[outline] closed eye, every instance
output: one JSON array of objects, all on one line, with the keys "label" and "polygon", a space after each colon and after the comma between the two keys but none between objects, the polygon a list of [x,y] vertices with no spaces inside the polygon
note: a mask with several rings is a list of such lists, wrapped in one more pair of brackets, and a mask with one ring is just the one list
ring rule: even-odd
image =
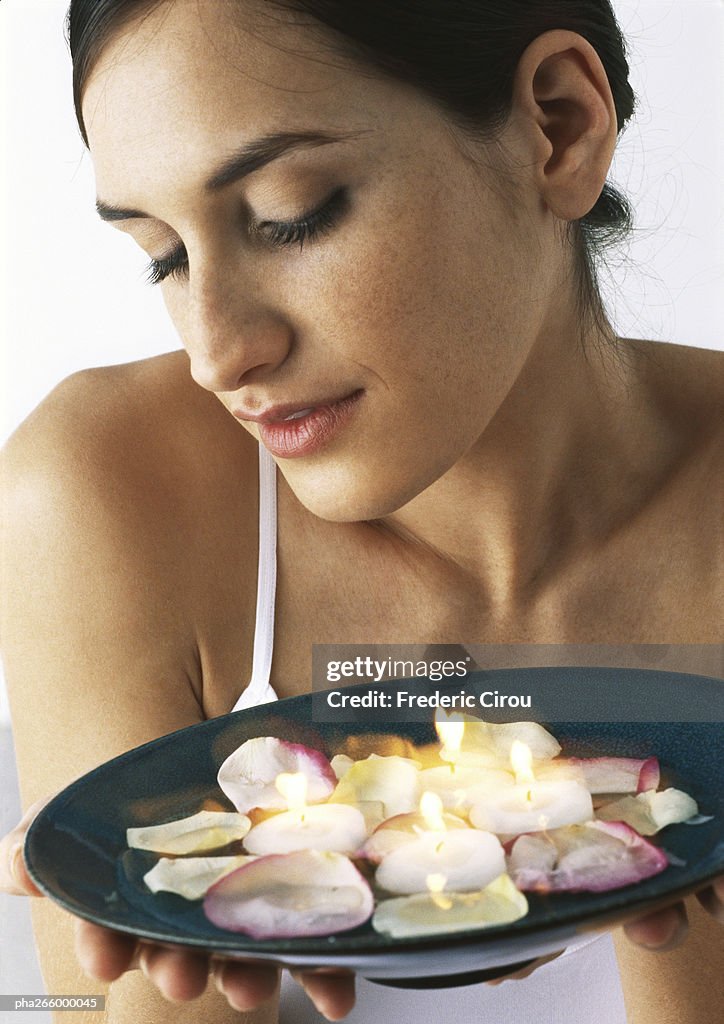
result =
[{"label": "closed eye", "polygon": [[185,247],[181,245],[166,256],[158,259],[152,259],[146,269],[146,279],[149,284],[155,285],[170,277],[179,278],[188,276],[188,259]]},{"label": "closed eye", "polygon": [[311,241],[332,229],[341,215],[345,212],[348,205],[347,190],[342,187],[333,193],[319,208],[304,215],[300,219],[289,221],[262,221],[253,228],[254,233],[260,235],[271,244],[278,247],[290,246],[298,244],[302,250],[305,242]]},{"label": "closed eye", "polygon": [[[331,230],[348,207],[348,197],[346,188],[342,187],[336,191],[318,208],[295,220],[285,221],[262,221],[252,225],[249,230],[252,235],[277,248],[299,245],[301,252],[305,243],[312,241]],[[146,280],[154,286],[169,278],[181,279],[188,276],[189,264],[185,247],[181,245],[166,256],[151,260],[146,269]]]}]

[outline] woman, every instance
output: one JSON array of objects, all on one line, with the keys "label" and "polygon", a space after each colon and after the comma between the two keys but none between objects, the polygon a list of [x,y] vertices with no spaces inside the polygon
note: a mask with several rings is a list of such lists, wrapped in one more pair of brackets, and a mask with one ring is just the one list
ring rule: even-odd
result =
[{"label": "woman", "polygon": [[[622,44],[607,3],[511,3],[493,11],[480,4],[397,4],[75,0],[69,12],[78,115],[96,167],[99,214],[144,248],[187,352],[71,377],[22,427],[7,448],[9,597],[3,631],[24,800],[30,804],[117,753],[172,730],[229,711],[251,676],[246,700],[291,695],[308,688],[311,642],[518,642],[707,643],[719,641],[721,526],[710,483],[720,472],[721,359],[719,355],[614,338],[595,289],[595,247],[626,224],[626,205],[605,183],[617,136],[633,109]],[[207,987],[209,963],[197,954],[133,944],[126,938],[80,923],[77,956],[92,977],[111,981],[108,1021],[234,1019],[229,1004],[269,1021],[276,973],[250,965],[215,964],[216,992]],[[610,973],[610,941],[545,964],[516,984],[474,990],[471,1017],[582,1019],[600,962],[607,980],[587,1018],[612,1024],[622,1019]],[[722,946],[721,933],[691,900],[693,936],[659,962],[622,940],[619,956],[633,1020],[701,1021],[699,998]],[[259,517],[270,508],[269,455],[277,462],[278,564],[271,671],[259,670],[264,644],[254,645]],[[35,906],[36,930],[49,992],[94,990],[72,957],[72,920],[43,901]],[[304,985],[324,1014],[336,1019],[352,1005],[351,978],[309,974]],[[631,939],[665,949],[681,936],[683,907],[628,925]],[[366,990],[361,1013],[402,1018],[406,993],[377,1004]],[[700,898],[720,914],[721,887]],[[257,485],[260,441],[266,483]]]}]

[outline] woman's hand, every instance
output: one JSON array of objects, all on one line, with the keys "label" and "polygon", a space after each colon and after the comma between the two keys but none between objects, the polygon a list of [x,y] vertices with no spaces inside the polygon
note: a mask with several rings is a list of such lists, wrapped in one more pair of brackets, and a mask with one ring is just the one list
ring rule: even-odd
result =
[{"label": "woman's hand", "polygon": [[[630,941],[649,950],[664,952],[677,947],[685,939],[688,929],[688,920],[684,902],[680,901],[652,913],[628,922],[624,926],[624,932]],[[712,884],[696,893],[696,897],[701,906],[720,923],[724,925],[724,875],[714,880]]]},{"label": "woman's hand", "polygon": [[[195,999],[205,991],[209,977],[234,1010],[250,1011],[264,1004],[274,996],[279,983],[279,969],[267,963],[255,961],[226,960],[191,951],[185,948],[141,942],[86,921],[78,920],[76,927],[76,955],[86,973],[95,979],[112,982],[129,970],[140,968],[148,980],[157,987],[162,996],[172,1002],[184,1002]],[[294,974],[320,1013],[331,1020],[338,1020],[347,1015],[354,1004],[354,975],[350,972],[320,968]]]},{"label": "woman's hand", "polygon": [[[75,947],[77,959],[86,974],[99,981],[113,982],[130,970],[139,969],[167,1000],[174,1002],[184,1002],[195,999],[205,991],[210,977],[234,1010],[248,1011],[259,1007],[274,996],[279,982],[279,970],[269,964],[252,961],[223,960],[183,948],[138,941],[132,937],[78,918],[75,927]],[[0,891],[12,895],[42,897],[27,871],[23,855],[24,842],[31,823],[50,798],[46,798],[31,805],[15,828],[0,841]],[[331,1020],[336,1020],[348,1014],[354,1003],[354,977],[352,972],[320,970],[294,973],[317,1009]]]},{"label": "woman's hand", "polygon": [[[234,1009],[249,1012],[274,996],[279,980],[279,969],[261,962],[223,960],[182,948],[142,942],[131,937],[80,919],[76,923],[76,955],[85,972],[95,979],[107,982],[114,981],[127,971],[139,968],[164,997],[173,1002],[183,1002],[195,999],[205,991],[209,977]],[[322,969],[292,972],[320,1013],[331,1020],[342,1019],[354,1006],[354,976],[351,972]],[[626,923],[623,930],[631,941],[649,950],[666,951],[679,945],[686,936],[688,925],[684,902],[677,903]],[[19,823],[0,843],[0,891],[15,895],[42,896],[28,875],[22,852],[26,834],[31,822],[48,800],[44,799],[31,805]],[[695,895],[702,907],[724,924],[724,875]],[[495,986],[504,980],[522,979],[560,954],[537,959],[522,970],[488,983]]]},{"label": "woman's hand", "polygon": [[[685,939],[688,929],[688,923],[685,905],[682,900],[652,913],[630,920],[624,924],[623,930],[630,941],[650,951],[666,952],[679,946]],[[724,876],[720,876],[710,885],[695,894],[700,905],[720,923],[724,925]],[[518,971],[490,981],[489,985],[497,985],[506,980],[520,980],[527,977],[539,967],[561,955],[558,953],[540,958]]]},{"label": "woman's hand", "polygon": [[17,826],[0,841],[0,891],[10,895],[42,896],[41,892],[36,888],[27,871],[23,855],[23,849],[26,835],[30,825],[41,809],[48,803],[50,797],[31,804]]}]

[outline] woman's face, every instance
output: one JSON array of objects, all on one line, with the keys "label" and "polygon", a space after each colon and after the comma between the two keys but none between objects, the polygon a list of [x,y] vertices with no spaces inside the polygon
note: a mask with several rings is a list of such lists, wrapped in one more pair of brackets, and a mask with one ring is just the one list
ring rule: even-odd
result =
[{"label": "woman's face", "polygon": [[342,61],[308,28],[266,19],[253,4],[182,2],[157,6],[117,33],[103,51],[85,90],[83,107],[96,174],[101,213],[134,238],[155,262],[166,304],[190,357],[192,376],[271,449],[292,489],[312,512],[335,521],[377,518],[399,508],[442,476],[476,444],[515,381],[540,331],[552,282],[538,232],[536,196],[519,197],[516,217],[494,180],[494,151],[479,147],[480,162],[472,159],[446,117],[420,93]]}]

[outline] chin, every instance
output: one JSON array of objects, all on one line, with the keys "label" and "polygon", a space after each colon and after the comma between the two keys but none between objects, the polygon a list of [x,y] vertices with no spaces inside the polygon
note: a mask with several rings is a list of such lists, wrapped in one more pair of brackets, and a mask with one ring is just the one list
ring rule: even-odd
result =
[{"label": "chin", "polygon": [[343,467],[320,469],[316,472],[297,471],[296,467],[283,471],[288,484],[301,504],[316,517],[332,522],[361,522],[379,519],[392,514],[410,501],[434,481],[439,474],[413,474],[409,467],[383,465],[372,468],[348,464]]}]

